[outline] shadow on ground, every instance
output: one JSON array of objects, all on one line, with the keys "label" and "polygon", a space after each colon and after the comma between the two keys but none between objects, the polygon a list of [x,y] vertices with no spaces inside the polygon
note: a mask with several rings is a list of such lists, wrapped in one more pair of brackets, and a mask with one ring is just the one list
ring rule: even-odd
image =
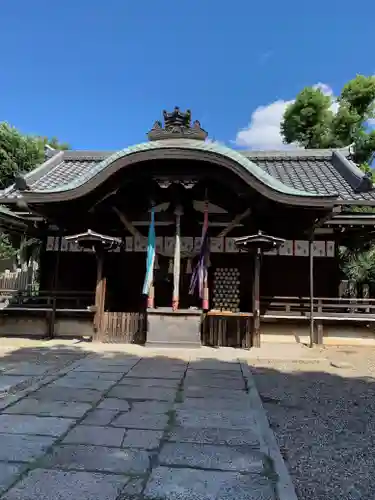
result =
[{"label": "shadow on ground", "polygon": [[375,421],[375,379],[368,377],[357,377],[350,368],[337,369],[337,374],[325,372],[319,365],[313,366],[306,362],[291,369],[292,362],[288,364],[289,370],[261,366],[252,366],[252,372],[272,429],[276,436],[282,454],[287,464],[300,499],[319,500],[370,500],[375,498]]},{"label": "shadow on ground", "polygon": [[[295,369],[289,369],[293,363],[289,361],[287,370],[283,367],[278,368],[279,361],[265,367],[254,364],[251,368],[260,395],[283,456],[291,473],[300,500],[373,500],[375,496],[375,415],[375,380],[370,377],[357,377],[351,368],[336,369],[337,373],[328,373],[324,368],[324,364],[306,361],[295,364]],[[88,345],[77,344],[69,345],[44,342],[42,346],[21,347],[4,353],[0,362],[0,369],[3,374],[20,374],[32,366],[49,366],[45,374],[29,375],[29,384],[37,382],[43,377],[89,355],[92,360],[110,360],[114,364],[136,357],[150,359],[151,375],[157,378],[163,367],[188,355],[186,351],[179,354],[174,351],[151,352],[146,348],[138,348],[133,352],[116,351],[115,344],[108,350],[91,352]],[[205,351],[204,358],[222,361],[224,369],[232,360],[222,355],[220,350]],[[192,353],[191,363],[197,370],[202,361],[199,357],[200,350]],[[237,351],[231,354],[233,360],[242,353]],[[217,388],[225,389],[222,379]]]}]

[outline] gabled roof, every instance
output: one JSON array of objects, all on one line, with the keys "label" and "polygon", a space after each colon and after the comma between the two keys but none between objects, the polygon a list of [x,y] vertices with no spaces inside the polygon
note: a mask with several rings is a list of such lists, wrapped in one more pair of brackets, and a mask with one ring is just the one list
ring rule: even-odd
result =
[{"label": "gabled roof", "polygon": [[[375,191],[369,178],[348,158],[349,152],[345,150],[296,150],[274,151],[237,151],[215,144],[201,142],[198,146],[189,144],[198,142],[185,140],[179,141],[160,141],[163,145],[158,146],[156,141],[131,147],[116,153],[109,151],[65,151],[57,152],[43,164],[25,176],[30,194],[34,192],[44,194],[70,190],[90,180],[107,167],[110,162],[126,154],[130,155],[138,151],[160,147],[196,148],[216,153],[221,149],[234,158],[237,162],[246,164],[246,168],[252,168],[251,174],[257,176],[261,182],[270,185],[272,189],[284,191],[286,194],[310,197],[336,197],[339,204],[375,205]],[[21,195],[14,185],[0,194],[0,201],[4,203],[12,203]]]}]

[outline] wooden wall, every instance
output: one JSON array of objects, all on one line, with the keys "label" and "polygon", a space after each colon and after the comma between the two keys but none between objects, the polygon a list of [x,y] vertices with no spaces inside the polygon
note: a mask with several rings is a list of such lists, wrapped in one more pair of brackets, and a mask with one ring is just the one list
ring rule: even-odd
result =
[{"label": "wooden wall", "polygon": [[[145,253],[107,253],[104,269],[107,279],[107,293],[106,308],[113,311],[137,311],[145,307],[142,294],[146,257]],[[261,296],[309,296],[309,259],[305,257],[289,256],[265,256],[262,261],[260,282]],[[96,260],[94,255],[86,252],[61,252],[60,259],[57,289],[61,291],[94,291],[96,279]],[[251,311],[251,303],[253,264],[251,255],[245,254],[228,254],[212,253],[210,257],[211,265],[209,272],[209,286],[211,294],[213,289],[212,277],[215,269],[219,267],[237,267],[241,273],[240,286],[241,301],[240,310]],[[335,258],[317,257],[314,260],[314,295],[322,297],[337,297],[340,274],[338,262]],[[172,298],[172,278],[167,272],[170,258],[159,258],[159,268],[156,272],[155,301],[156,306],[163,307],[171,306]],[[41,271],[41,290],[52,290],[56,252],[46,252],[42,254]],[[191,275],[186,274],[184,266],[181,271],[181,307],[200,306],[200,300],[189,296],[188,291]],[[186,258],[182,263],[186,264]]]}]

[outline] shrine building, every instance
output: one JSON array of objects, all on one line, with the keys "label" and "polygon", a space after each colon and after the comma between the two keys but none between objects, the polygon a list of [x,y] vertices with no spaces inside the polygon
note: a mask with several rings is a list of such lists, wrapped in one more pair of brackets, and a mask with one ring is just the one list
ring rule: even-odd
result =
[{"label": "shrine building", "polygon": [[358,211],[358,207],[375,207],[375,191],[371,179],[353,163],[349,149],[261,151],[236,150],[207,139],[207,134],[198,121],[192,122],[190,111],[163,112],[163,122],[157,121],[147,135],[147,141],[118,151],[58,151],[47,148],[45,162],[0,193],[0,203],[36,232],[41,242],[39,288],[11,302],[0,318],[0,335],[88,336],[102,342],[132,342],[163,346],[225,345],[247,348],[260,345],[269,336],[307,337],[311,343],[321,343],[334,333],[339,336],[351,328],[365,330],[375,319],[371,286],[351,296],[340,268],[339,247],[368,236],[374,230],[375,215]]}]

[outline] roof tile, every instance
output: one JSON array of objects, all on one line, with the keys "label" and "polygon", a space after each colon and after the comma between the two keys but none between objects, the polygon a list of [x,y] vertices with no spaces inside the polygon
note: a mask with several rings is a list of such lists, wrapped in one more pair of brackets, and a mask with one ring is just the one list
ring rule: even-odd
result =
[{"label": "roof tile", "polygon": [[[290,151],[265,151],[261,152],[249,151],[237,151],[255,163],[271,176],[287,186],[299,190],[324,195],[337,193],[342,201],[375,202],[375,191],[356,193],[354,188],[341,174],[332,162],[332,150],[316,150],[312,151],[304,150]],[[99,163],[113,154],[113,152],[77,151],[67,151],[62,155],[61,160],[51,164],[50,168],[40,169],[40,176],[35,171],[25,177],[32,190],[43,191],[65,186],[96,167]],[[4,191],[2,198],[13,198],[18,196],[17,192],[13,186]]]}]

